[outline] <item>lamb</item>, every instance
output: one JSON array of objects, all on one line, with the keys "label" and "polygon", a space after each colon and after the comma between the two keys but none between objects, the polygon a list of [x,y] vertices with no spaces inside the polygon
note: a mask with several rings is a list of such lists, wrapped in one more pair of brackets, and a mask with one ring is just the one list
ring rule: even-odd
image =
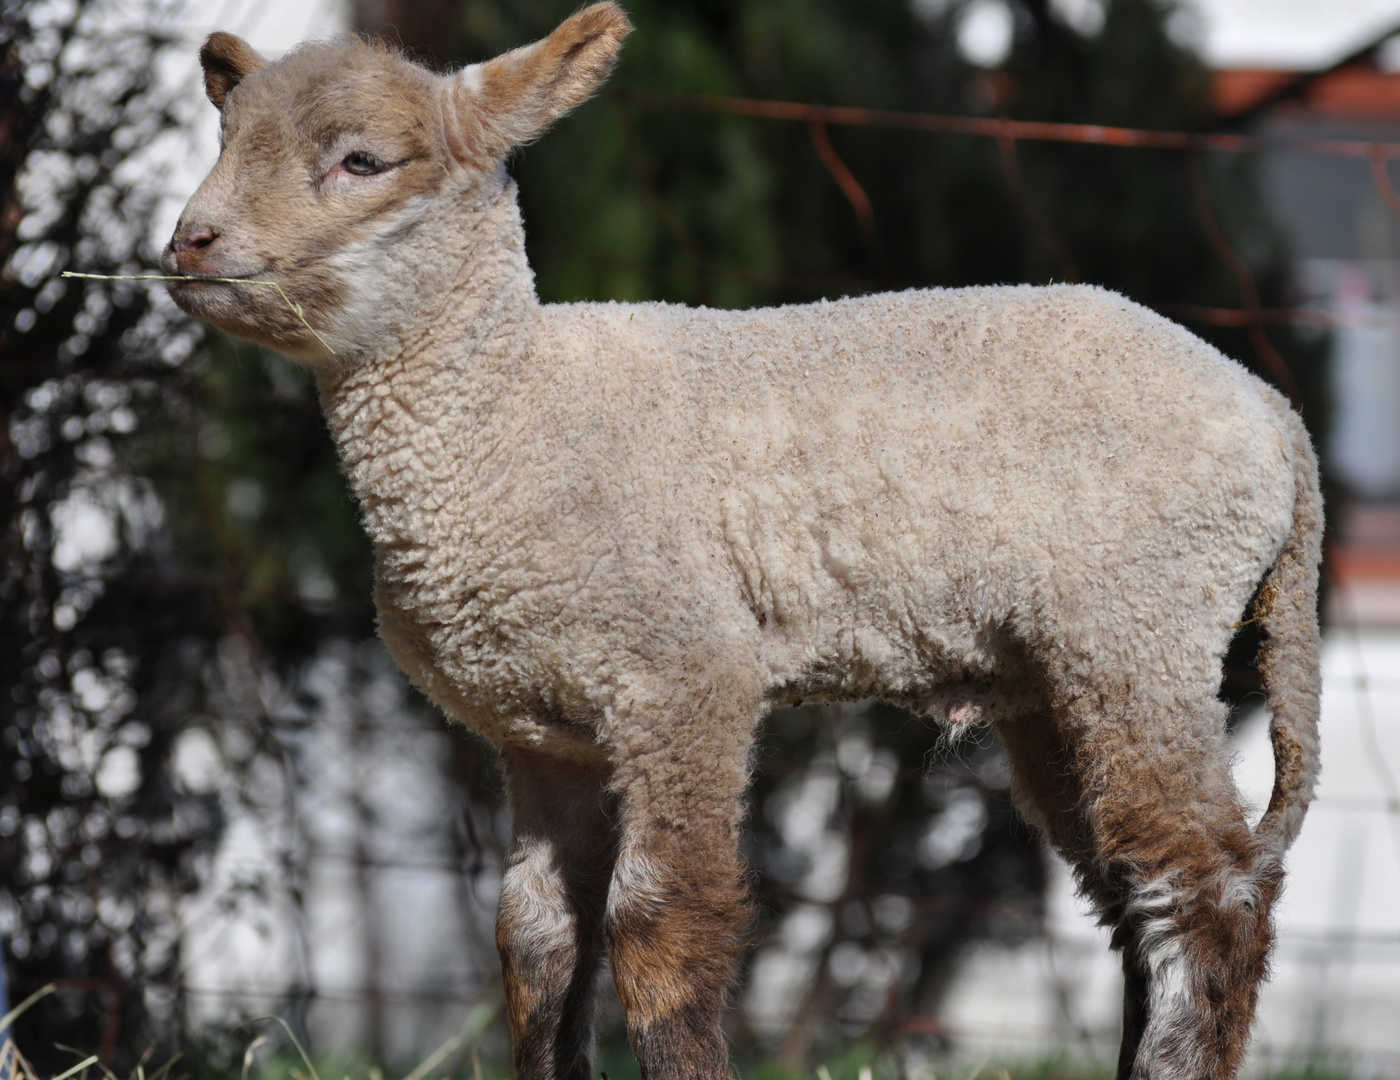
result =
[{"label": "lamb", "polygon": [[[1236,1075],[1272,942],[1271,907],[1317,776],[1319,492],[1316,460],[1301,422],[1281,396],[1178,326],[1103,289],[1076,286],[933,289],[739,313],[654,304],[540,304],[526,258],[517,196],[502,159],[597,90],[632,26],[610,1],[583,9],[541,42],[441,77],[376,43],[312,44],[270,64],[234,35],[214,33],[201,50],[207,94],[222,116],[222,155],[183,213],[162,259],[183,310],[308,364],[376,555],[378,629],[396,661],[443,712],[499,747],[515,816],[497,927],[517,1072],[525,1080],[589,1076],[594,991],[607,956],[644,1078],[730,1076],[720,1018],[748,920],[738,843],[755,728],[766,709],[799,700],[885,698],[956,727],[987,722],[1004,741],[1019,807],[1067,860],[1114,935],[1126,973],[1120,1077],[1186,1080]],[[1277,766],[1273,798],[1253,831],[1232,781],[1219,688],[1223,655],[1250,603],[1268,638],[1261,655]],[[300,311],[238,279],[278,282]]]}]

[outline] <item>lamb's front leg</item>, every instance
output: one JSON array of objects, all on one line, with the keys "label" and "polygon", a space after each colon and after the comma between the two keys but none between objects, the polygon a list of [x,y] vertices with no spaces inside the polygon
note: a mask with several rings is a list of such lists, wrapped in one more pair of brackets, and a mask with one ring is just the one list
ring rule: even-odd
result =
[{"label": "lamb's front leg", "polygon": [[752,920],[738,850],[750,744],[758,707],[757,697],[737,696],[730,686],[678,703],[680,722],[671,727],[662,720],[633,745],[633,753],[619,763],[613,786],[621,797],[622,841],[607,900],[607,934],[611,968],[643,1080],[718,1080],[732,1075],[721,1023],[725,1000]]},{"label": "lamb's front leg", "polygon": [[514,819],[514,833],[504,872],[497,921],[497,936],[518,1080],[590,1080],[595,992],[604,955],[604,907],[616,849],[611,797],[605,789],[603,772],[508,748],[503,755]]}]

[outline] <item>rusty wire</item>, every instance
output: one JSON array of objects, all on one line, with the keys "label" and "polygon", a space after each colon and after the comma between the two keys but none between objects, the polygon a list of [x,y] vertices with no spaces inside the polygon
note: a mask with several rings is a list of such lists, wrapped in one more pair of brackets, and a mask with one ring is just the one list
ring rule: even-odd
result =
[{"label": "rusty wire", "polygon": [[1059,266],[1063,281],[1075,284],[1080,280],[1075,262],[1069,250],[1046,218],[1037,210],[1026,191],[1021,175],[1016,140],[1008,135],[997,138],[1001,159],[1010,189],[1024,217],[1052,254]]},{"label": "rusty wire", "polygon": [[[1233,249],[1225,238],[1216,220],[1212,207],[1208,183],[1198,152],[1192,148],[1186,156],[1198,218],[1208,243],[1236,280],[1246,311],[1253,313],[1261,310],[1260,296],[1253,275],[1245,261]],[[1251,317],[1246,329],[1255,352],[1297,409],[1302,407],[1301,392],[1292,370],[1267,336],[1262,319]]]},{"label": "rusty wire", "polygon": [[831,144],[824,119],[814,115],[808,121],[810,138],[820,161],[850,203],[856,215],[866,245],[882,279],[886,282],[894,281],[893,270],[880,242],[875,224],[872,204],[866,192]]},{"label": "rusty wire", "polygon": [[1374,182],[1386,205],[1400,219],[1400,197],[1390,179],[1386,163],[1400,157],[1400,142],[1350,139],[1324,139],[1176,131],[881,110],[760,99],[621,90],[612,95],[620,102],[806,123],[819,159],[852,205],[874,262],[887,283],[893,276],[876,233],[872,201],[831,145],[826,125],[885,128],[989,138],[997,142],[1010,192],[1028,223],[1054,257],[1064,281],[1080,280],[1072,253],[1028,196],[1020,171],[1017,142],[1041,141],[1105,147],[1167,150],[1186,153],[1197,216],[1208,243],[1235,279],[1244,305],[1241,309],[1208,308],[1186,304],[1164,306],[1163,312],[1214,326],[1244,329],[1257,356],[1297,409],[1302,403],[1296,376],[1263,329],[1267,323],[1289,323],[1336,327],[1366,321],[1367,315],[1347,316],[1301,308],[1263,309],[1252,271],[1227,241],[1215,217],[1200,156],[1205,151],[1228,153],[1284,153],[1369,160]]},{"label": "rusty wire", "polygon": [[[707,265],[692,233],[657,191],[637,142],[627,106],[633,103],[652,107],[683,109],[806,124],[817,158],[850,204],[874,267],[885,284],[896,277],[879,237],[871,198],[831,143],[828,125],[874,127],[995,139],[1010,191],[1027,221],[1055,259],[1064,281],[1079,280],[1073,255],[1029,197],[1020,168],[1017,143],[1031,141],[1182,152],[1186,157],[1198,217],[1207,241],[1234,278],[1241,294],[1241,308],[1219,308],[1185,304],[1160,305],[1164,314],[1208,325],[1245,330],[1262,362],[1297,406],[1299,394],[1296,378],[1265,332],[1265,325],[1307,325],[1330,328],[1385,323],[1384,316],[1262,306],[1257,285],[1247,264],[1228,244],[1216,220],[1201,158],[1202,153],[1290,153],[1368,161],[1378,193],[1399,220],[1400,199],[1388,172],[1388,162],[1400,159],[1400,142],[1305,139],[1165,131],[887,111],[740,98],[618,91],[627,159],[648,206],[679,245],[703,288],[714,275],[743,276],[745,272]],[[208,471],[197,465],[196,487],[200,509],[228,577],[222,599],[234,632],[253,654],[257,641],[239,592],[247,587],[238,555],[214,510]],[[472,878],[485,867],[484,844],[468,811],[465,825],[472,857],[432,859],[318,851],[300,853],[304,860],[354,861],[361,871],[435,872]],[[384,1003],[475,1003],[479,998],[446,992],[315,986],[312,995],[326,1001],[362,1001],[374,996]],[[104,1038],[104,1057],[120,1004],[116,977],[60,980],[61,989],[107,996],[109,1038]],[[211,988],[177,982],[153,984],[191,994],[282,998],[288,986]],[[902,1032],[932,1034],[947,1030],[936,1017],[905,1016],[898,1023]],[[1396,818],[1395,777],[1377,746],[1392,818]],[[985,913],[1007,917],[1035,914],[1006,904],[984,904]],[[190,389],[187,402],[192,433],[197,437],[197,394]],[[259,702],[264,730],[279,726],[266,701]],[[1367,696],[1375,687],[1362,673],[1357,686]],[[0,440],[7,440],[7,425],[0,424]],[[946,902],[924,900],[922,907]]]},{"label": "rusty wire", "polygon": [[[1244,307],[1235,309],[1186,304],[1158,305],[1163,314],[1207,325],[1246,330],[1261,361],[1297,406],[1299,399],[1296,377],[1263,330],[1267,324],[1309,325],[1324,328],[1388,325],[1394,322],[1377,313],[1336,313],[1301,307],[1262,308],[1251,270],[1225,239],[1215,218],[1200,162],[1200,153],[1279,153],[1370,161],[1375,186],[1386,204],[1400,220],[1400,198],[1388,174],[1387,163],[1400,158],[1400,142],[1353,139],[1325,139],[1177,131],[882,110],[736,97],[711,96],[619,89],[610,94],[618,104],[680,109],[806,124],[819,159],[852,206],[880,276],[887,283],[894,277],[875,230],[874,207],[867,193],[831,145],[827,125],[880,128],[987,138],[997,141],[1009,188],[1024,216],[1056,260],[1064,281],[1079,280],[1072,253],[1030,199],[1021,176],[1017,143],[1038,141],[1101,147],[1174,151],[1187,154],[1198,217],[1208,242],[1236,280]],[[697,275],[743,276],[742,271],[704,264],[687,232],[677,234]],[[678,221],[649,183],[644,185],[646,198],[675,234]],[[776,287],[791,284],[784,279],[767,282]]]},{"label": "rusty wire", "polygon": [[892,111],[745,98],[681,94],[621,89],[612,95],[621,101],[742,116],[809,123],[814,120],[841,126],[876,127],[1022,141],[1045,141],[1109,147],[1236,153],[1273,152],[1370,160],[1378,153],[1385,161],[1400,159],[1400,142],[1353,139],[1319,139],[1128,128],[1115,126],[970,117],[942,114]]}]

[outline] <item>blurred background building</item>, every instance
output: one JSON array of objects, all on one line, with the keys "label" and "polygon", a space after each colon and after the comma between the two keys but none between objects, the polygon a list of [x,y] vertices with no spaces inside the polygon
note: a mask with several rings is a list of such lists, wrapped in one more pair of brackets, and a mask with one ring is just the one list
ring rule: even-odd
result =
[{"label": "blurred background building", "polygon": [[[12,998],[58,986],[15,1026],[23,1051],[52,1075],[85,1046],[125,1070],[152,1046],[233,1062],[249,1036],[224,1034],[244,1018],[280,1014],[320,1053],[355,1053],[388,1064],[413,1063],[499,1000],[491,926],[508,817],[487,749],[439,720],[405,684],[373,638],[368,559],[304,374],[276,356],[189,325],[156,289],[64,283],[59,270],[146,271],[217,150],[217,116],[203,99],[194,52],[210,29],[233,29],[268,55],[349,28],[384,34],[438,66],[475,60],[540,36],[574,8],[573,0],[321,0],[306,3],[32,0],[0,8],[0,527],[0,931]],[[1251,1069],[1326,1062],[1367,1075],[1400,1076],[1400,578],[1400,201],[1369,158],[1316,153],[1300,140],[1400,144],[1400,0],[633,0],[636,34],[609,92],[514,159],[541,296],[548,300],[653,298],[739,307],[898,287],[1074,279],[1102,283],[1173,316],[1297,398],[1324,454],[1331,503],[1323,790],[1291,859],[1274,981],[1264,995]],[[1004,765],[992,737],[947,748],[919,719],[870,705],[782,711],[766,727],[748,841],[764,914],[732,1026],[738,1060],[806,1067],[856,1051],[913,1075],[949,1060],[1104,1062],[1116,1050],[1119,977],[1104,934],[1083,915],[1064,872],[1010,809]],[[1286,138],[1295,152],[1197,155],[779,122],[729,115],[705,104],[720,96]],[[1272,775],[1247,630],[1226,666],[1224,693],[1236,704],[1240,788],[1262,807]],[[604,1019],[604,1068],[633,1076],[614,1009]],[[505,1058],[499,1017],[479,1043],[488,1062]]]}]

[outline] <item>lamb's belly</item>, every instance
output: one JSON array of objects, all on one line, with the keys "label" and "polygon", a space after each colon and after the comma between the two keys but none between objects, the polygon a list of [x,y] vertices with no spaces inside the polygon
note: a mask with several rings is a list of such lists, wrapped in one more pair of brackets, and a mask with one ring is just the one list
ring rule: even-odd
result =
[{"label": "lamb's belly", "polygon": [[964,608],[955,614],[930,596],[901,610],[843,590],[811,589],[814,603],[787,606],[788,617],[764,628],[763,659],[768,679],[768,699],[776,707],[801,701],[883,699],[939,721],[958,723],[989,721],[1042,706],[1035,683],[1020,658],[1016,645],[1001,629],[982,620],[976,612]]},{"label": "lamb's belly", "polygon": [[857,642],[846,664],[828,657],[814,665],[802,666],[800,651],[789,646],[772,649],[765,658],[769,663],[769,705],[779,707],[815,701],[855,701],[881,699],[938,722],[956,726],[999,721],[1047,708],[1046,697],[1030,672],[1013,663],[986,670],[973,670],[948,662],[925,664],[912,655],[888,657],[883,665],[873,664]]},{"label": "lamb's belly", "polygon": [[921,701],[945,683],[989,682],[1001,676],[1005,649],[994,639],[1001,634],[991,615],[968,604],[967,574],[930,556],[948,548],[921,512],[887,497],[877,503],[841,502],[833,496],[798,498],[799,492],[756,483],[733,494],[722,506],[725,541],[745,598],[760,627],[770,700],[879,697],[905,703]]}]

